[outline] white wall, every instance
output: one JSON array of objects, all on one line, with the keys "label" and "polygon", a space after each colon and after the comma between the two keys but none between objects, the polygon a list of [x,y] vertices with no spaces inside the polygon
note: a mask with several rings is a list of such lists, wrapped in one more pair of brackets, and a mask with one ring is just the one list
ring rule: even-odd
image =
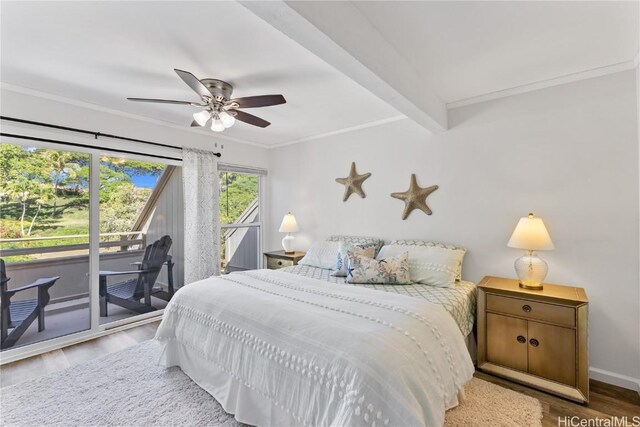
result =
[{"label": "white wall", "polygon": [[[514,277],[513,262],[521,253],[505,246],[518,219],[531,211],[544,218],[557,250],[541,254],[551,266],[547,281],[585,287],[590,300],[590,361],[593,376],[635,389],[640,376],[639,213],[639,176],[635,78],[633,70],[451,110],[449,131],[432,137],[410,121],[406,120],[271,150],[270,169],[270,230],[276,230],[283,215],[289,210],[295,214],[302,231],[296,237],[297,249],[306,249],[312,240],[322,239],[331,234],[371,235],[388,239],[407,238],[429,239],[461,244],[469,249],[462,272],[466,279],[477,281],[487,274]],[[406,221],[400,220],[404,202],[389,197],[390,192],[407,190],[411,173],[416,173],[420,186],[437,184],[441,187],[427,199],[434,213],[429,217],[415,210]],[[346,203],[342,202],[343,187],[333,180],[347,175],[351,161],[356,161],[359,173],[372,172],[365,184],[366,200],[354,195]],[[267,249],[278,249],[282,235],[270,231]]]}]

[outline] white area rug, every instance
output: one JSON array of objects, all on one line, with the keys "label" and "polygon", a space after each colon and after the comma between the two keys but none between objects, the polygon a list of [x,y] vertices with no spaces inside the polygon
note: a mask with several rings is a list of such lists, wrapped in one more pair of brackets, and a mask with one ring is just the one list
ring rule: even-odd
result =
[{"label": "white area rug", "polygon": [[[159,354],[158,344],[154,341],[149,341],[134,347],[49,375],[4,388],[0,390],[0,425],[5,426],[221,426],[236,427],[242,425],[224,411],[218,402],[194,383],[178,368],[165,369],[157,365]],[[541,425],[542,411],[540,402],[536,399],[475,378],[465,387],[466,399],[463,404],[447,413],[445,425],[449,427],[460,426],[485,426],[524,427]]]}]

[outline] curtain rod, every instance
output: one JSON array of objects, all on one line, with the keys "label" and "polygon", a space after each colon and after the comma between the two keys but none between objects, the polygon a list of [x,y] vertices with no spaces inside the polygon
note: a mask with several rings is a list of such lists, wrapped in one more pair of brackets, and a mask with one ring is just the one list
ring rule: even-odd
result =
[{"label": "curtain rod", "polygon": [[[96,147],[90,145],[57,140],[22,135],[0,132],[0,137],[7,137],[34,141],[54,143],[57,144],[75,147],[80,147],[96,149]],[[105,151],[138,155],[162,159],[171,160],[181,161],[181,158],[166,156],[150,154],[145,154],[133,151],[127,150],[118,149],[114,149],[106,148]]]},{"label": "curtain rod", "polygon": [[[86,134],[93,135],[96,140],[99,137],[103,137],[141,143],[151,145],[176,149],[181,149],[171,145],[132,138],[124,137],[116,135],[63,126],[28,120],[4,116],[0,116],[0,119],[8,121],[62,130]],[[96,148],[95,146],[57,141],[59,143],[68,145],[72,145],[90,148]],[[136,152],[124,150],[108,150],[132,154],[142,154]],[[180,160],[182,159],[163,156],[154,156],[156,157],[176,160]],[[214,152],[213,154],[218,157],[222,157],[220,152]],[[46,139],[32,138],[34,140],[43,141],[47,141]],[[51,142],[57,142],[52,140],[47,140]],[[23,137],[23,139],[31,139],[27,138]],[[9,135],[2,134],[9,137]]]}]

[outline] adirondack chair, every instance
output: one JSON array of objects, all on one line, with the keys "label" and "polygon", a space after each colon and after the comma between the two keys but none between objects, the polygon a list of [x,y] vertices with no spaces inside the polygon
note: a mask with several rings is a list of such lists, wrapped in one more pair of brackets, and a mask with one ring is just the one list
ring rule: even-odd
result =
[{"label": "adirondack chair", "polygon": [[[167,272],[168,282],[167,291],[166,291],[160,287],[154,287],[150,294],[156,298],[161,299],[166,301],[170,301],[173,296],[175,292],[173,280],[173,268],[175,264],[172,260],[172,256],[167,254],[166,258],[165,265],[167,265]],[[136,262],[130,263],[130,265],[135,266],[140,270],[142,267],[142,262],[138,261]]]},{"label": "adirondack chair", "polygon": [[[100,317],[108,317],[108,302],[141,314],[157,310],[151,303],[151,296],[154,291],[154,285],[164,263],[171,262],[167,255],[172,243],[170,236],[163,236],[161,239],[146,247],[143,259],[137,270],[123,271],[99,271]],[[136,275],[136,278],[110,285],[106,284],[108,277],[127,276]]]},{"label": "adirondack chair", "polygon": [[[38,332],[42,332],[45,328],[45,306],[50,302],[49,290],[60,277],[41,278],[29,285],[9,290],[7,284],[10,279],[6,274],[6,268],[4,260],[0,259],[0,348],[4,349],[12,347],[36,318],[38,318]],[[11,299],[16,293],[33,288],[37,288],[37,299],[21,300],[12,302]],[[9,333],[9,329],[14,329],[10,332]]]}]

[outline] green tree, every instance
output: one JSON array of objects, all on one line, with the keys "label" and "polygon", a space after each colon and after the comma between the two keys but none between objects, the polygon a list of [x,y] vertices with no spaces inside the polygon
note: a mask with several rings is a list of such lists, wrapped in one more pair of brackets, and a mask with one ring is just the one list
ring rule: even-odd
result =
[{"label": "green tree", "polygon": [[100,216],[100,233],[107,233],[131,231],[139,215],[147,201],[151,193],[150,189],[137,188],[131,183],[122,183],[106,193],[101,193]]},{"label": "green tree", "polygon": [[53,181],[54,194],[53,209],[53,217],[57,217],[57,201],[59,194],[60,186],[77,178],[77,172],[80,168],[80,164],[78,161],[78,155],[70,152],[55,150],[43,150],[43,156],[46,161],[46,166],[49,170],[50,177]]},{"label": "green tree", "polygon": [[30,236],[34,225],[40,213],[43,206],[55,197],[53,190],[50,186],[44,185],[39,185],[35,187],[33,192],[34,198],[34,202],[36,205],[36,211],[32,218],[27,232],[27,236]]},{"label": "green tree", "polygon": [[[41,211],[43,205],[47,203],[53,196],[52,188],[41,182],[31,180],[24,176],[19,176],[4,184],[4,190],[10,199],[17,200],[21,207],[20,224],[21,236],[30,236],[34,225]],[[28,230],[25,230],[25,223],[27,220],[27,211],[32,204],[36,204],[36,211],[29,222]]]},{"label": "green tree", "polygon": [[25,149],[17,145],[1,143],[0,146],[0,185],[5,186],[5,184],[16,177],[21,169],[25,164],[29,154]]},{"label": "green tree", "polygon": [[219,199],[220,211],[220,223],[231,223],[236,221],[239,217],[253,202],[258,196],[258,176],[254,175],[228,172],[222,172],[220,175],[220,195]]},{"label": "green tree", "polygon": [[135,187],[131,178],[135,176],[160,175],[166,167],[164,164],[132,160],[128,160],[103,156],[101,160],[100,167],[100,232],[105,233],[131,231],[151,194],[151,189]]},{"label": "green tree", "polygon": [[[0,235],[4,238],[29,236],[38,232],[42,235],[64,236],[68,234],[82,234],[87,232],[90,171],[90,155],[59,150],[42,149],[2,143],[0,149]],[[125,232],[131,231],[152,190],[135,187],[132,178],[136,176],[158,176],[166,169],[164,164],[103,156],[100,160],[100,232]],[[42,242],[30,242],[28,246],[37,245]],[[43,229],[40,224],[47,224]]]}]

